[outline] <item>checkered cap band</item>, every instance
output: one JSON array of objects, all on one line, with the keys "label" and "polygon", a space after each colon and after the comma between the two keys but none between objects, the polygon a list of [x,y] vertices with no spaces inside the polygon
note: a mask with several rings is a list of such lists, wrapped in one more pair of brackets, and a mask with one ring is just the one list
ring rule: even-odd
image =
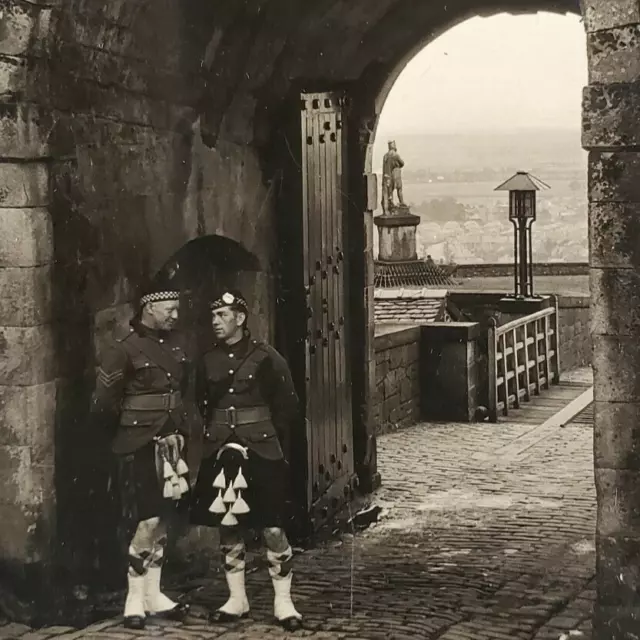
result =
[{"label": "checkered cap band", "polygon": [[140,301],[140,305],[143,306],[149,302],[170,301],[176,301],[180,299],[180,291],[162,291],[148,294],[141,297]]},{"label": "checkered cap band", "polygon": [[248,307],[246,300],[229,292],[226,292],[212,302],[211,302],[210,306],[211,310],[218,309],[227,306],[231,306],[242,309],[246,311]]}]

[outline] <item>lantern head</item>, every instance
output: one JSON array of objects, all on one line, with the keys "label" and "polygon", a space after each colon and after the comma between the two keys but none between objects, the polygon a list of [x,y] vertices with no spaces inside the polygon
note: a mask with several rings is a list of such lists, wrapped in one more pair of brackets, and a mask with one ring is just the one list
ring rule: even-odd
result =
[{"label": "lantern head", "polygon": [[551,188],[547,184],[527,172],[519,171],[513,176],[494,190],[509,191],[509,220],[536,220],[536,191],[546,188]]}]

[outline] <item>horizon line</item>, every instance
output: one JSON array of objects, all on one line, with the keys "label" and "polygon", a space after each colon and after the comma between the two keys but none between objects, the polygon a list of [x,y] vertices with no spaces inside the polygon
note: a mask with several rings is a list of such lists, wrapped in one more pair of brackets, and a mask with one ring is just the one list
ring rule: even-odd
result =
[{"label": "horizon line", "polygon": [[554,132],[577,133],[582,133],[581,124],[574,127],[559,125],[547,126],[541,125],[539,126],[520,126],[505,128],[460,128],[444,129],[440,128],[436,129],[406,129],[402,130],[384,129],[376,131],[376,136],[383,135],[413,135],[420,134],[424,135],[481,134],[504,134],[545,131]]}]

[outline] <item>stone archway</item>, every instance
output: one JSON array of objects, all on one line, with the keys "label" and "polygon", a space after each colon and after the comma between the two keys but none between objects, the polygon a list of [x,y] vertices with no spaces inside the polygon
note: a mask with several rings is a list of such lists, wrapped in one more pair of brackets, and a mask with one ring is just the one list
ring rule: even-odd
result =
[{"label": "stone archway", "polygon": [[[362,47],[352,53],[354,60],[361,60],[367,50],[372,57],[364,67],[360,76],[349,84],[352,102],[351,119],[350,171],[352,180],[351,195],[358,213],[365,212],[362,220],[352,219],[351,237],[355,239],[354,252],[365,256],[364,265],[372,265],[374,244],[373,210],[378,207],[379,191],[373,169],[373,145],[380,115],[390,91],[398,77],[407,64],[418,52],[444,32],[471,17],[479,15],[487,16],[504,12],[516,14],[542,11],[579,13],[580,9],[576,0],[560,0],[549,2],[512,2],[462,3],[445,7],[407,5],[401,3],[381,19],[362,42]],[[354,424],[357,461],[365,487],[374,487],[378,480],[374,430],[368,410],[371,406],[371,394],[375,386],[375,360],[373,350],[373,277],[372,268],[356,271],[355,277],[365,290],[364,308],[354,307],[353,312],[366,327],[363,343],[359,345],[364,371],[363,381],[355,381],[354,388],[362,400],[363,412],[362,422]],[[397,39],[401,30],[406,37],[401,44]]]},{"label": "stone archway", "polygon": [[[597,598],[594,616],[594,638],[626,638],[638,628],[637,591],[640,581],[640,563],[637,553],[640,535],[636,514],[640,503],[636,490],[639,467],[637,433],[639,391],[636,374],[638,357],[634,344],[637,339],[638,253],[635,248],[637,241],[638,189],[632,186],[638,164],[636,145],[638,134],[632,105],[636,91],[638,43],[637,35],[640,10],[637,3],[616,3],[585,0],[580,5],[587,34],[587,53],[589,61],[589,84],[583,92],[583,147],[589,151],[589,222],[592,324],[595,396],[594,457],[598,510],[596,534],[597,560]],[[364,168],[365,179],[372,171],[372,144],[379,115],[388,93],[399,73],[417,49],[411,49],[389,74],[382,68],[372,71],[365,84],[370,94],[361,85],[353,92],[360,95],[356,117],[359,124],[361,152],[355,163]],[[551,9],[579,10],[575,3],[558,4]],[[372,227],[366,219],[366,238],[372,238]],[[367,193],[366,178],[358,192]]]}]

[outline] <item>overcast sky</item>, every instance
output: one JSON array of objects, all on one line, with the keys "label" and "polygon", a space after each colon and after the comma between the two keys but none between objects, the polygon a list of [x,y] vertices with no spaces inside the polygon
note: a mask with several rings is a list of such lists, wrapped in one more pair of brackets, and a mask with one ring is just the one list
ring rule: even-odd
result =
[{"label": "overcast sky", "polygon": [[579,128],[581,113],[581,92],[587,81],[586,39],[580,17],[542,13],[535,15],[510,16],[503,14],[487,18],[473,18],[451,29],[421,51],[406,67],[395,84],[383,109],[378,131],[382,134],[425,131],[430,132],[473,130],[510,130],[524,127]]}]

